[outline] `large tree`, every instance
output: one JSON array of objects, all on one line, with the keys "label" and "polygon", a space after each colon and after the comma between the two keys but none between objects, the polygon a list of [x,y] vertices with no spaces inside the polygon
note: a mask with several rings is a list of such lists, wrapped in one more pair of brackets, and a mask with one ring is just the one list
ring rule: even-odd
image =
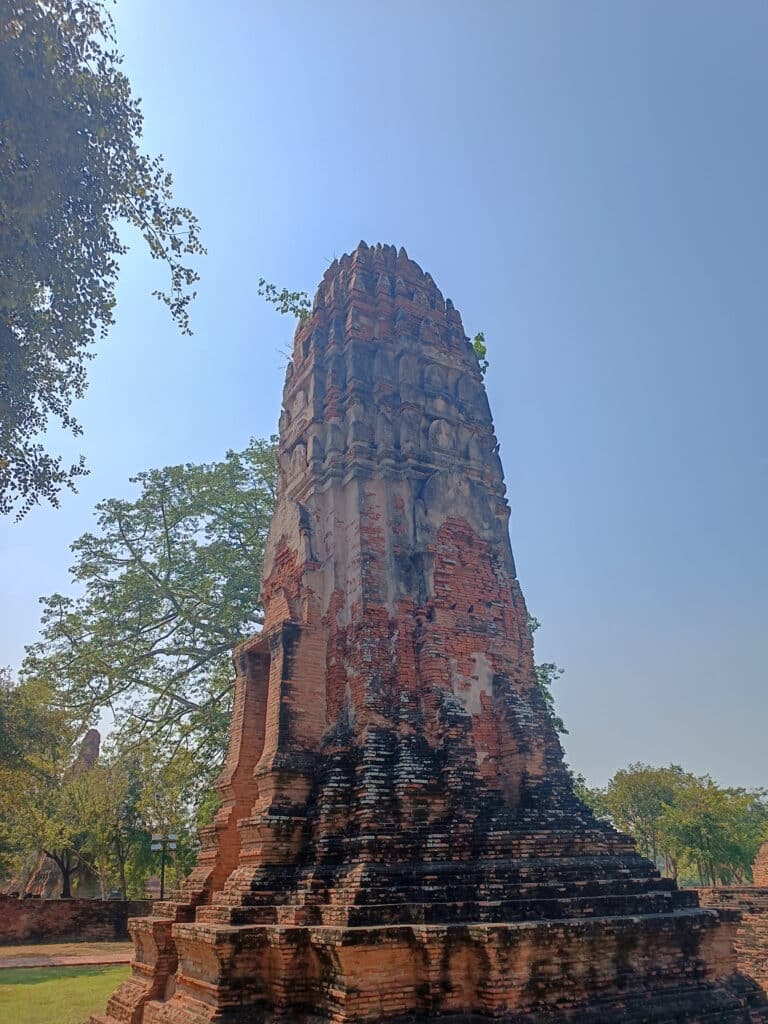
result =
[{"label": "large tree", "polygon": [[20,686],[14,679],[9,669],[0,668],[0,768],[19,766],[31,755],[52,749],[64,735],[69,736],[69,716],[63,708],[56,706],[54,689],[47,680],[36,678]]},{"label": "large tree", "polygon": [[768,829],[768,805],[766,792],[719,786],[707,775],[700,777],[687,776],[675,795],[674,803],[666,807],[662,819],[662,839],[664,847],[670,851],[700,885],[744,885],[750,881],[753,862]]},{"label": "large tree", "polygon": [[667,873],[688,883],[709,884],[744,883],[750,876],[751,866],[761,842],[768,832],[768,804],[766,791],[721,787],[707,775],[697,777],[677,766],[659,767],[636,763],[616,772],[606,788],[589,794],[589,802],[600,812],[607,814],[616,825],[636,838],[640,852],[662,866]]},{"label": "large tree", "polygon": [[125,221],[142,233],[152,257],[168,264],[170,289],[158,293],[183,331],[189,333],[188,306],[197,276],[186,257],[202,252],[196,219],[189,210],[174,204],[171,178],[161,160],[141,152],[142,112],[122,70],[104,0],[0,0],[0,409],[0,513],[24,512],[43,498],[57,505],[57,494],[86,470],[82,462],[68,467],[39,438],[53,416],[76,434],[81,430],[70,410],[72,401],[83,395],[92,343],[112,324],[119,256],[126,251],[115,224]]},{"label": "large tree", "polygon": [[0,841],[6,852],[6,858],[17,864],[26,860],[30,869],[36,857],[43,854],[55,864],[61,875],[63,897],[72,896],[72,881],[84,864],[83,851],[86,841],[84,824],[75,812],[71,800],[72,787],[84,768],[79,757],[75,757],[73,730],[65,726],[59,712],[51,711],[54,720],[61,720],[62,728],[56,733],[49,732],[44,742],[36,743],[12,762],[0,762]]},{"label": "large tree", "polygon": [[232,646],[255,631],[260,623],[259,589],[264,542],[274,506],[276,479],[276,445],[275,440],[253,441],[242,453],[229,452],[224,460],[212,464],[171,466],[138,474],[139,495],[133,500],[108,499],[97,506],[98,529],[81,536],[72,546],[76,561],[70,573],[81,597],[55,594],[43,600],[42,639],[29,648],[23,671],[26,679],[55,679],[61,703],[85,723],[106,709],[112,713],[124,747],[130,737],[135,744],[153,742],[170,758],[177,750],[195,747],[200,765],[215,764],[224,749],[233,676],[230,657]]}]

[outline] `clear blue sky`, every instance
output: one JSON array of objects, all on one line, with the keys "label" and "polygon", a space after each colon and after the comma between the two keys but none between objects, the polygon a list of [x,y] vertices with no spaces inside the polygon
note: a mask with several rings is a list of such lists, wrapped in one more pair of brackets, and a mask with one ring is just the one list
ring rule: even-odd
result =
[{"label": "clear blue sky", "polygon": [[403,245],[461,310],[468,333],[485,330],[491,364],[487,379],[511,499],[513,547],[529,607],[542,621],[537,653],[567,668],[556,690],[570,762],[598,784],[629,761],[676,762],[729,784],[766,785],[767,456],[766,452],[768,155],[768,7],[762,2],[451,2],[250,2],[185,0],[119,0],[115,15],[127,72],[144,103],[147,149],[165,154],[181,200],[198,212],[207,244],[192,339],[180,338],[150,293],[163,277],[137,246],[124,261],[116,326],[91,365],[89,394],[77,409],[86,433],[59,450],[87,455],[92,474],[59,511],[38,508],[20,525],[1,525],[0,662],[18,666],[24,644],[36,638],[40,594],[67,590],[68,543],[91,525],[94,502],[130,492],[129,475],[168,462],[211,460],[275,429],[290,328],[254,295],[258,276],[312,292],[329,261],[363,239]]}]

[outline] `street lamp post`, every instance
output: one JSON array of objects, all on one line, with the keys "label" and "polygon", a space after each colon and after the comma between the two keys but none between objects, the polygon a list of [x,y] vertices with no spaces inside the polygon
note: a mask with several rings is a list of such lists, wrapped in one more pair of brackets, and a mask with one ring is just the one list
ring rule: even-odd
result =
[{"label": "street lamp post", "polygon": [[175,851],[177,847],[177,842],[178,836],[174,834],[163,835],[162,833],[154,833],[151,838],[151,844],[150,848],[152,852],[161,851],[161,869],[160,892],[160,900],[164,899],[166,853],[167,850]]}]

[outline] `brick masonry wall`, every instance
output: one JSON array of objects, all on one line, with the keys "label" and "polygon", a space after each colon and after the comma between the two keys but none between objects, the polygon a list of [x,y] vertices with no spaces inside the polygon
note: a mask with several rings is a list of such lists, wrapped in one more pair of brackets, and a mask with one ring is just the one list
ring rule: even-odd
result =
[{"label": "brick masonry wall", "polygon": [[128,938],[127,918],[146,915],[150,912],[151,901],[129,901],[19,899],[15,897],[0,897],[0,944],[14,944],[76,939],[106,941]]},{"label": "brick masonry wall", "polygon": [[755,886],[760,887],[768,887],[768,840],[761,847],[754,864],[753,869],[753,881]]},{"label": "brick masonry wall", "polygon": [[[721,921],[720,931],[733,949],[736,969],[753,980],[768,992],[768,886],[756,886],[700,888],[698,892],[700,904],[717,910]],[[768,851],[766,844],[762,849]]]}]

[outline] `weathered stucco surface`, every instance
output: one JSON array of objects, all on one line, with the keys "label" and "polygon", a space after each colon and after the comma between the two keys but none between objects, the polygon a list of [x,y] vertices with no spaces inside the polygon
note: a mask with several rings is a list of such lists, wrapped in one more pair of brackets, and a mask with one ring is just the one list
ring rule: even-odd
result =
[{"label": "weathered stucco surface", "polygon": [[204,1022],[433,1020],[727,1022],[768,1020],[758,991],[735,977],[731,947],[718,941],[717,918],[638,856],[630,839],[595,819],[575,797],[534,673],[531,637],[508,537],[509,511],[493,424],[478,365],[456,309],[403,250],[362,244],[326,271],[310,317],[297,331],[280,424],[280,485],[264,571],[265,629],[236,651],[237,683],[229,756],[221,781],[222,809],[204,836],[201,861],[185,893],[133,927],[137,950],[132,979],[116,992],[99,1023],[200,1024]]}]

